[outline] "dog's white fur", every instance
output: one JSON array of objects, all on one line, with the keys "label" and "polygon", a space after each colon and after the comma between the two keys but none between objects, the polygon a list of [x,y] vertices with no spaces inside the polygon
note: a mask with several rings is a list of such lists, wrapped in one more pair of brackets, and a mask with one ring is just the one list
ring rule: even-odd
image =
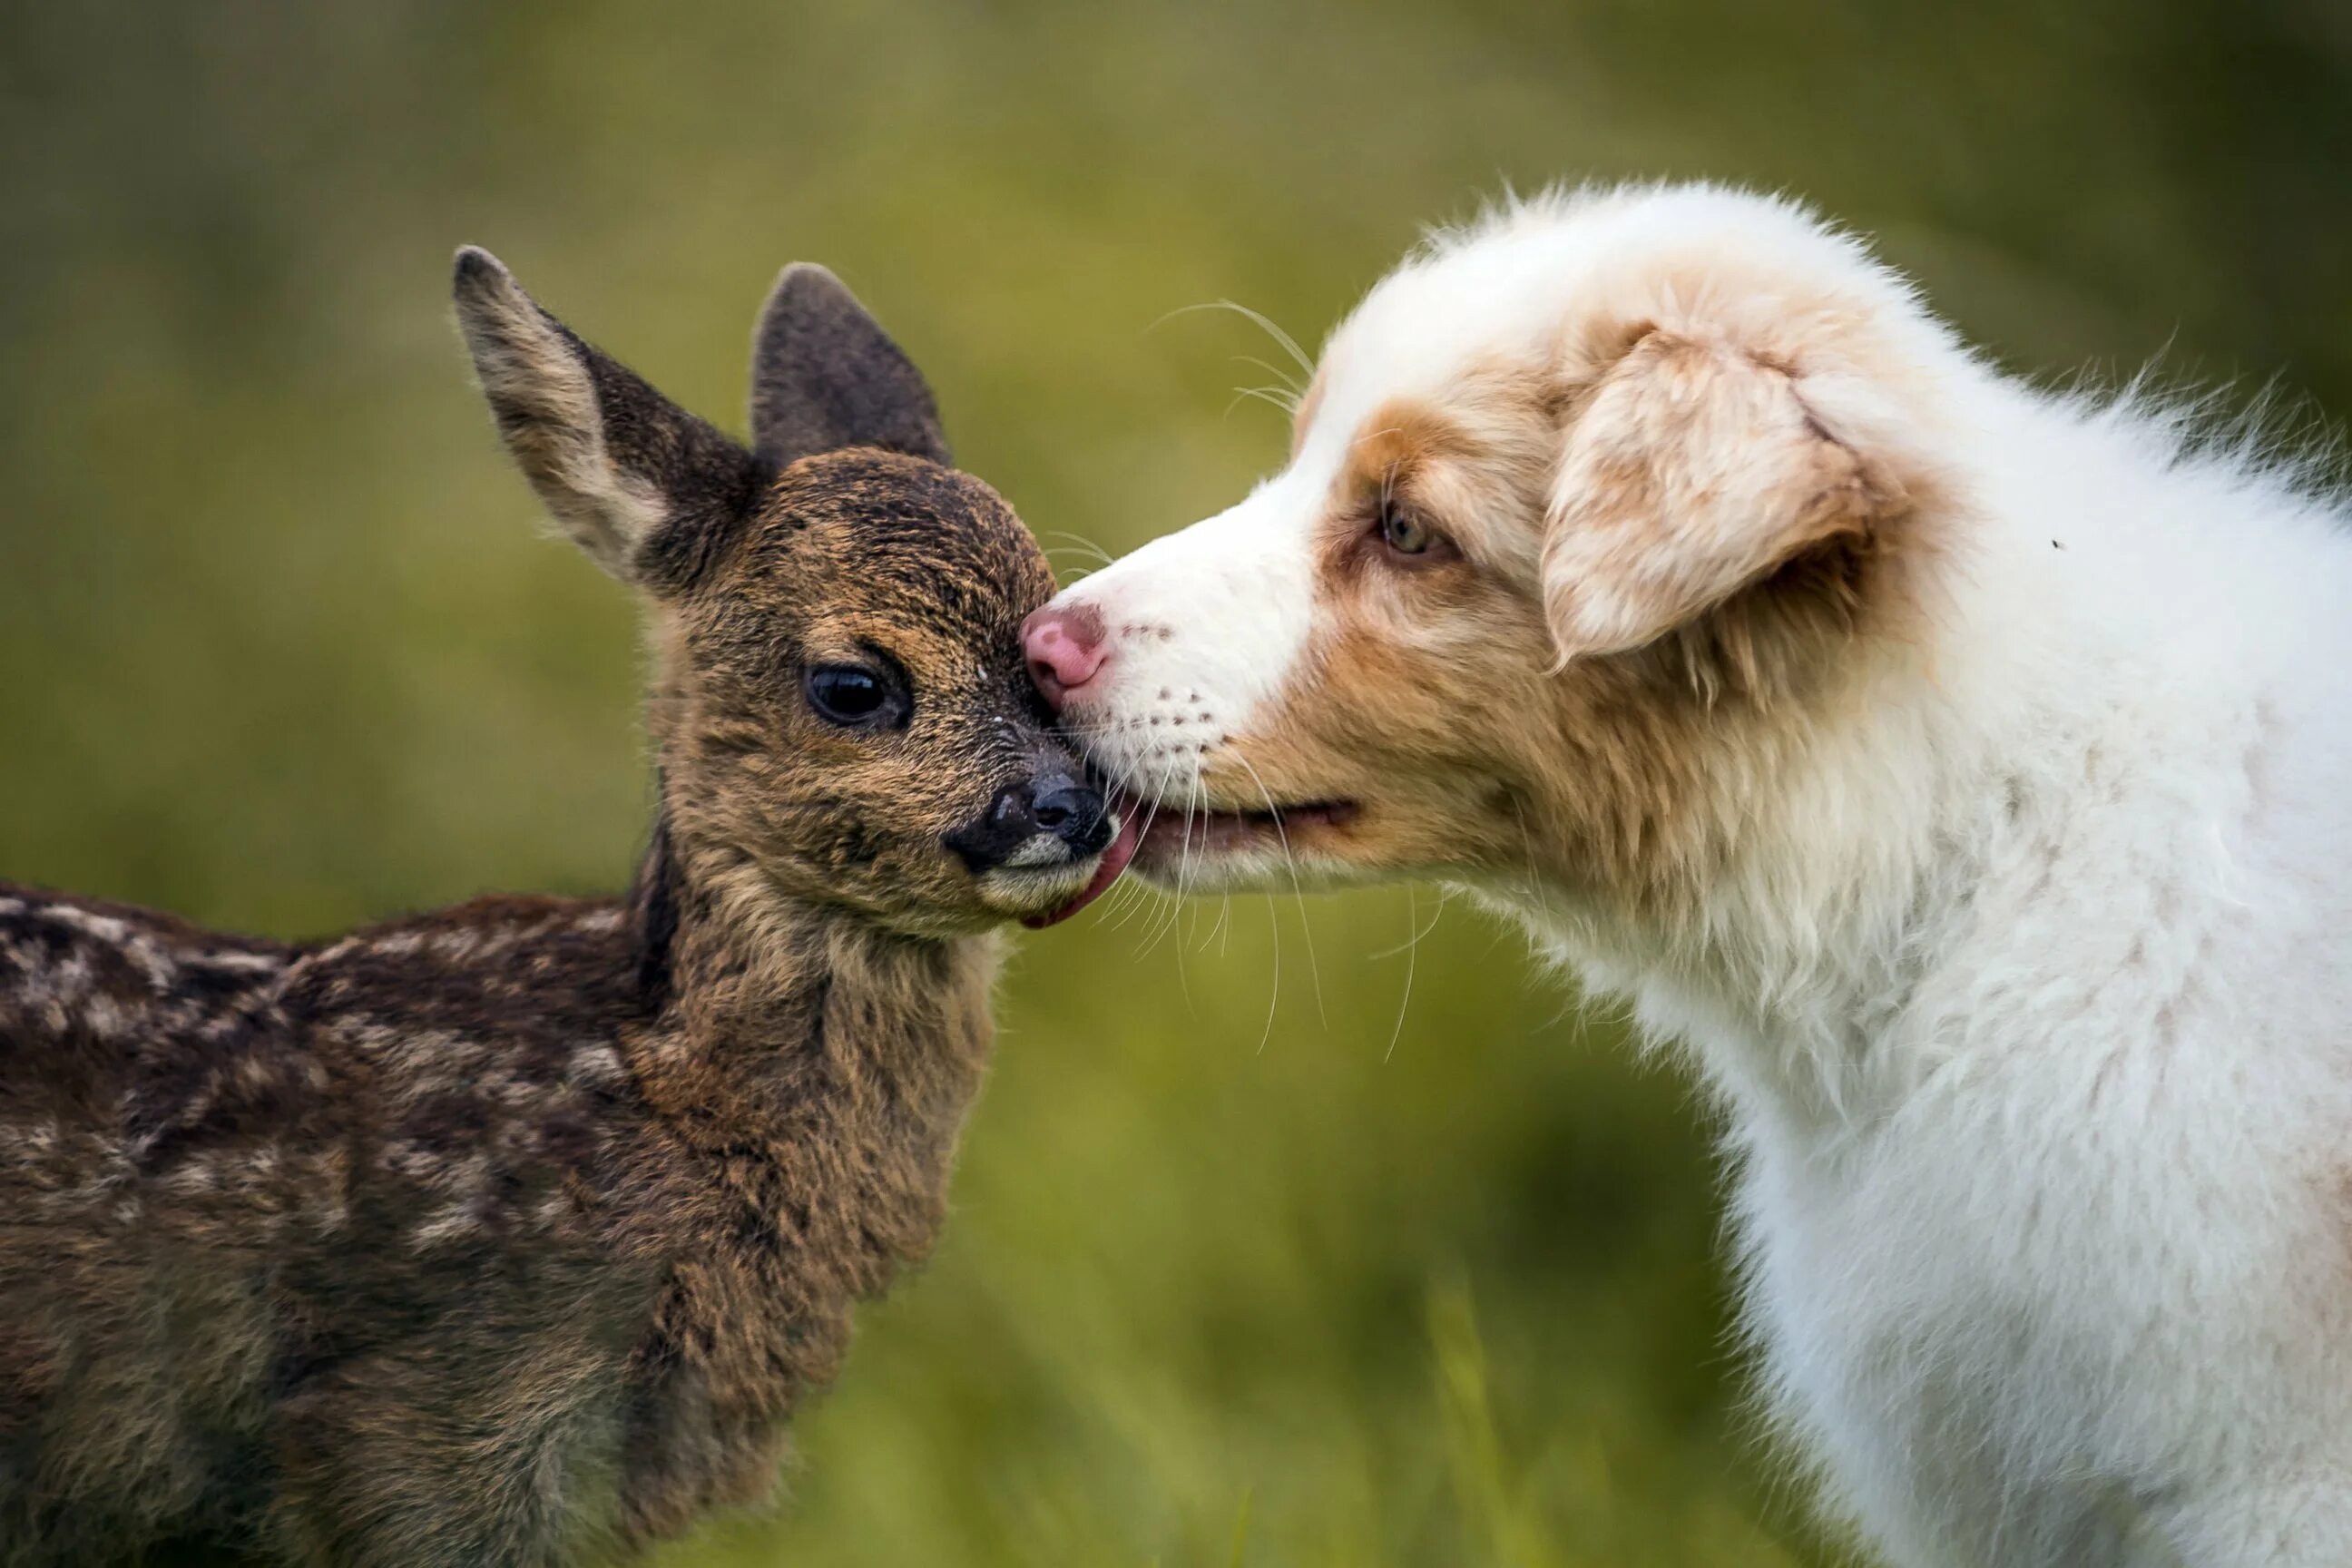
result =
[{"label": "dog's white fur", "polygon": [[[1812,415],[1850,448],[1933,484],[1906,614],[1843,650],[1843,677],[1801,709],[1769,756],[1730,752],[1707,765],[1737,831],[1690,900],[1642,916],[1569,877],[1510,878],[1495,866],[1362,867],[1335,839],[1301,856],[1324,880],[1426,871],[1476,887],[1658,1037],[1680,1043],[1727,1112],[1748,1322],[1776,1409],[1822,1468],[1836,1504],[1900,1564],[2352,1564],[2352,547],[2340,505],[2244,448],[2209,442],[2158,407],[2040,392],[1968,352],[1884,265],[1786,202],[1686,186],[1539,200],[1437,240],[1380,286],[1329,342],[1291,466],[1231,512],[1157,542],[1068,592],[1108,624],[1113,658],[1072,716],[1108,765],[1181,807],[1215,750],[1263,731],[1295,683],[1350,679],[1304,658],[1326,588],[1310,542],[1331,479],[1369,413],[1405,395],[1444,400],[1475,363],[1587,352],[1631,321],[1738,342],[1770,337]],[[1598,606],[1554,626],[1569,662],[1656,632],[1606,592],[1657,561],[1594,565]],[[1186,867],[1213,885],[1287,875],[1261,845]],[[1149,720],[1182,712],[1197,726],[1188,748]],[[1685,550],[1672,521],[1648,549]]]}]

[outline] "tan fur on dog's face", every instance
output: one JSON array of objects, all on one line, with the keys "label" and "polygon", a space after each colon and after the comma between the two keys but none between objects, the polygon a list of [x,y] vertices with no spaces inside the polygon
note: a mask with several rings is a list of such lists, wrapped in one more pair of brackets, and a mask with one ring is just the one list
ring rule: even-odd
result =
[{"label": "tan fur on dog's face", "polygon": [[[1348,801],[1355,809],[1343,822],[1298,824],[1289,843],[1331,881],[1413,874],[1510,873],[1528,864],[1584,867],[1596,884],[1629,886],[1669,877],[1702,850],[1687,816],[1701,792],[1694,770],[1705,728],[1743,722],[1804,667],[1803,647],[1844,629],[1864,562],[1830,552],[1778,584],[1773,598],[1720,612],[1654,646],[1562,659],[1545,573],[1546,453],[1560,415],[1528,376],[1489,375],[1458,389],[1445,413],[1417,403],[1386,404],[1366,419],[1313,531],[1316,626],[1295,679],[1247,730],[1223,737],[1200,758],[1206,800]],[[1419,555],[1399,555],[1380,535],[1381,508],[1411,517],[1437,542]],[[1168,837],[1143,868],[1179,871],[1203,846]]]},{"label": "tan fur on dog's face", "polygon": [[1100,766],[1159,805],[1138,869],[1191,889],[1434,876],[1479,882],[1537,881],[1654,902],[1691,886],[1737,836],[1739,792],[1801,748],[1808,710],[1832,698],[1851,640],[1864,627],[1897,636],[1910,605],[1905,560],[1925,547],[1912,521],[1935,478],[1902,444],[1902,334],[1919,328],[1893,280],[1785,208],[1713,193],[1619,198],[1521,215],[1414,263],[1382,285],[1333,340],[1300,412],[1290,466],[1233,511],[1149,546],[1057,599],[1097,615],[1109,642],[1102,671],[1066,697],[1066,717]]},{"label": "tan fur on dog's face", "polygon": [[[1217,801],[1348,802],[1347,819],[1290,824],[1291,847],[1331,878],[1339,867],[1377,871],[1441,870],[1499,857],[1513,850],[1532,772],[1522,756],[1524,719],[1546,705],[1552,650],[1532,584],[1532,554],[1517,543],[1531,529],[1540,470],[1529,437],[1541,416],[1523,378],[1503,373],[1468,388],[1444,410],[1420,399],[1391,400],[1363,417],[1307,530],[1316,622],[1290,683],[1242,730],[1223,735],[1200,758],[1207,796]],[[1412,517],[1437,538],[1423,556],[1400,556],[1381,537],[1382,508]]]}]

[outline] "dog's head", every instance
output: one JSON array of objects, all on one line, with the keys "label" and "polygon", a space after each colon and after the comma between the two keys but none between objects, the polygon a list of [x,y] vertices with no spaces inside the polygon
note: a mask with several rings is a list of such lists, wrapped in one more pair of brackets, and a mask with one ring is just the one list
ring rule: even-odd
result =
[{"label": "dog's head", "polygon": [[665,845],[705,882],[842,906],[904,931],[946,935],[1014,917],[1041,921],[1118,872],[1105,860],[1118,826],[1025,680],[1017,627],[1053,591],[1042,552],[988,486],[950,468],[930,392],[912,364],[844,287],[820,268],[797,265],[781,278],[756,330],[750,448],[685,412],[539,308],[491,256],[469,248],[457,261],[457,310],[483,385],[508,446],[562,529],[609,573],[638,589],[652,611],[657,665],[652,721],[662,773]]},{"label": "dog's head", "polygon": [[1687,875],[1738,823],[1723,775],[1759,768],[1829,687],[1858,637],[1899,632],[1916,603],[1916,563],[1931,546],[1937,374],[1959,352],[1898,280],[1858,247],[1781,203],[1696,187],[1545,200],[1438,241],[1383,281],[1331,338],[1297,413],[1290,463],[1233,510],[1151,543],[1064,593],[1025,628],[1034,676],[1097,763],[1154,816],[1136,864],[1146,876],[1191,888],[1433,876],[1475,880],[1526,872],[1628,890]]}]

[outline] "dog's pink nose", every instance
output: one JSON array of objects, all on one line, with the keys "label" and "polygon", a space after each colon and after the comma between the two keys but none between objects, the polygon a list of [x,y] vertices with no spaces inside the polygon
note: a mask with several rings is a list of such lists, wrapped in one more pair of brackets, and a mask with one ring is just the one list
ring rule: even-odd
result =
[{"label": "dog's pink nose", "polygon": [[1023,637],[1031,679],[1049,705],[1058,712],[1071,692],[1085,686],[1101,668],[1106,657],[1104,628],[1099,614],[1090,606],[1080,605],[1066,608],[1046,607],[1033,613],[1023,624]]}]

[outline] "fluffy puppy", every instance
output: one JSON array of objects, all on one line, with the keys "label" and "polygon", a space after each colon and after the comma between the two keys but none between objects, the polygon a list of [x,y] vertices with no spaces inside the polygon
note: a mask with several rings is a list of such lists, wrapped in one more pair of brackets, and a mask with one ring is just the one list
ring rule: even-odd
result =
[{"label": "fluffy puppy", "polygon": [[1861,244],[1784,201],[1684,186],[1545,197],[1434,239],[1382,282],[1331,337],[1298,415],[1289,464],[1233,510],[1153,543],[1064,594],[1026,628],[1033,670],[1095,763],[1158,810],[1135,860],[1145,876],[1202,889],[1433,878],[1474,889],[1685,1058],[1725,1111],[1747,1323],[1775,1407],[1872,1539],[1902,1564],[2340,1564],[2352,1561],[2352,877],[2351,546],[2341,503],[2260,456],[2206,440],[2161,409],[2039,392],[1974,354]]}]

